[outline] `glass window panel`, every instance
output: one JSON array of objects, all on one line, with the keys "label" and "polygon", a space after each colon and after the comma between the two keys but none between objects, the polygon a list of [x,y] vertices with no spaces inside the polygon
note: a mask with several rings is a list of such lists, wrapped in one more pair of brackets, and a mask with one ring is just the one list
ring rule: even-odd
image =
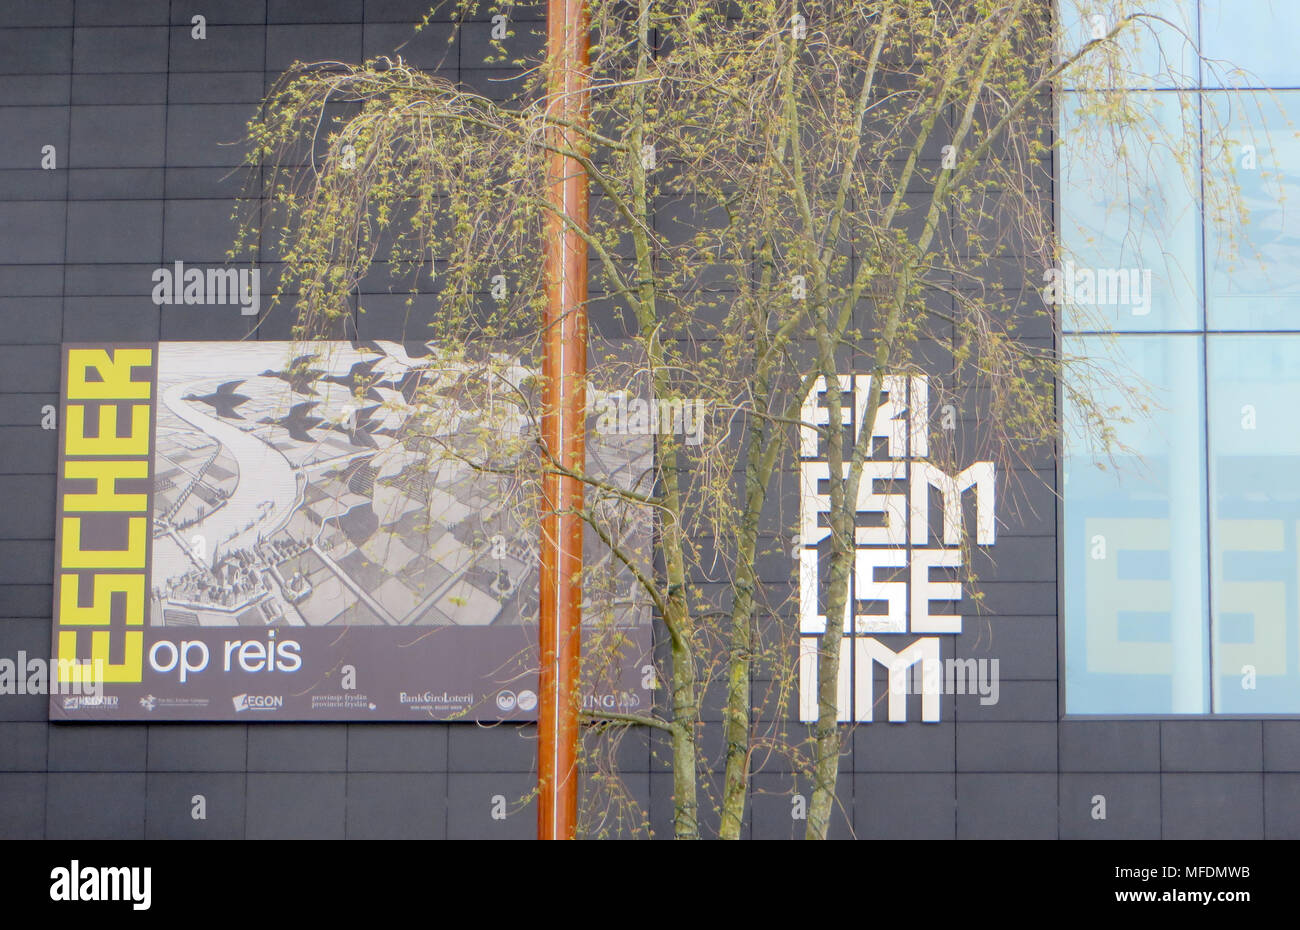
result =
[{"label": "glass window panel", "polygon": [[[1300,140],[1295,123],[1300,119],[1300,91],[1214,92],[1205,95],[1206,127],[1205,166],[1208,190],[1222,189],[1230,183],[1239,193],[1244,214],[1239,222],[1231,209],[1212,209],[1207,217],[1206,244],[1208,317],[1210,329],[1300,329]],[[1215,200],[1227,205],[1220,194]]]},{"label": "glass window panel", "polygon": [[1300,87],[1300,59],[1295,50],[1294,38],[1300,31],[1300,4],[1293,0],[1206,0],[1202,4],[1202,51],[1206,61],[1203,66],[1204,86],[1255,87]]},{"label": "glass window panel", "polygon": [[[1068,337],[1063,341],[1067,357],[1088,359],[1087,363],[1071,363],[1067,383],[1090,391],[1124,451],[1107,457],[1084,439],[1084,410],[1065,392],[1064,500],[1066,709],[1071,714],[1192,714],[1209,712],[1209,694],[1203,384],[1204,361],[1201,335]],[[1139,378],[1148,392],[1135,397],[1106,374],[1117,373],[1131,385]],[[1090,371],[1101,375],[1094,384]]]},{"label": "glass window panel", "polygon": [[1298,588],[1300,516],[1300,436],[1295,410],[1300,409],[1300,336],[1242,336],[1210,336],[1208,347],[1210,412],[1209,429],[1212,498],[1211,529],[1212,552],[1214,711],[1227,714],[1300,713],[1300,609]]},{"label": "glass window panel", "polygon": [[1127,127],[1115,131],[1116,117],[1099,95],[1067,94],[1062,103],[1061,234],[1065,257],[1060,273],[1063,327],[1067,331],[1157,331],[1202,329],[1199,187],[1199,114],[1194,95],[1166,92],[1134,95]]},{"label": "glass window panel", "polygon": [[1124,65],[1120,70],[1096,67],[1097,57],[1066,73],[1066,85],[1069,89],[1112,87],[1148,88],[1193,87],[1199,84],[1199,59],[1196,53],[1198,21],[1196,0],[1147,0],[1137,3],[1120,0],[1060,0],[1060,14],[1064,38],[1062,55],[1075,54],[1101,30],[1104,35],[1125,15],[1135,12],[1151,13],[1154,17],[1129,24],[1116,38],[1121,54],[1114,59]]}]

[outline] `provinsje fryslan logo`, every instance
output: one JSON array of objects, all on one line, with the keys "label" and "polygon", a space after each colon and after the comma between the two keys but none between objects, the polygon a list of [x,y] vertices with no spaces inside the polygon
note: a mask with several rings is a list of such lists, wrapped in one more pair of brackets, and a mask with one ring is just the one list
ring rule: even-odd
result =
[{"label": "provinsje fryslan logo", "polygon": [[[907,693],[920,690],[922,722],[939,722],[941,693],[980,693],[982,703],[997,702],[997,661],[942,659],[939,637],[961,634],[962,616],[936,612],[935,602],[955,603],[962,598],[961,583],[953,578],[963,561],[963,496],[974,496],[976,545],[991,546],[995,543],[995,463],[978,461],[951,475],[929,461],[929,381],[925,375],[884,377],[883,394],[871,431],[873,454],[864,464],[856,509],[862,519],[856,527],[852,594],[846,605],[839,699],[839,721],[871,722],[874,717],[873,669],[877,663],[888,671],[888,717],[891,722],[905,722]],[[818,517],[830,511],[829,464],[820,454],[817,427],[828,423],[827,386],[823,377],[804,403],[801,429],[799,566],[800,638],[799,661],[800,719],[806,723],[817,719],[817,656],[827,622],[819,607],[821,588],[819,543],[831,534]],[[864,427],[872,380],[870,375],[840,375],[838,389],[853,398],[842,407],[844,423],[857,439]],[[942,531],[932,538],[930,512],[932,490],[942,501]],[[919,690],[908,681],[917,666],[922,674]],[[884,605],[884,612],[864,612],[864,604]],[[889,571],[892,580],[877,580],[877,570]],[[874,449],[876,439],[884,439],[882,455]],[[935,580],[936,570],[947,577]]]}]

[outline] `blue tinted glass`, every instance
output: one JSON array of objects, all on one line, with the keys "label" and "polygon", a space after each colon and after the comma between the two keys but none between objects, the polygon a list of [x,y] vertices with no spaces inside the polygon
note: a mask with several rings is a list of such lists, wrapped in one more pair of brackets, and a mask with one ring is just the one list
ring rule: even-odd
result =
[{"label": "blue tinted glass", "polygon": [[1293,0],[1203,0],[1202,23],[1203,82],[1205,86],[1254,87],[1300,87],[1300,57],[1296,53],[1294,37],[1300,32],[1300,4]]},{"label": "blue tinted glass", "polygon": [[1099,95],[1066,94],[1061,107],[1064,144],[1061,156],[1061,236],[1066,260],[1060,270],[1063,327],[1068,331],[1151,331],[1201,329],[1202,322],[1198,153],[1199,149],[1198,109],[1194,95],[1166,92],[1134,95],[1127,128],[1116,129],[1117,117]]},{"label": "blue tinted glass", "polygon": [[[1176,714],[1209,712],[1207,620],[1202,336],[1066,337],[1066,356],[1088,360],[1071,364],[1065,395],[1064,501],[1066,709],[1073,714]],[[1107,456],[1086,440],[1085,408],[1073,400],[1072,386],[1091,394],[1123,450]],[[1134,396],[1112,380],[1117,373],[1131,386],[1139,378],[1146,386]]]},{"label": "blue tinted glass", "polygon": [[1198,23],[1196,0],[1148,0],[1121,10],[1114,0],[1060,0],[1060,16],[1064,39],[1061,55],[1069,56],[1079,51],[1093,38],[1109,33],[1124,13],[1139,12],[1152,14],[1151,18],[1140,18],[1125,25],[1117,35],[1112,51],[1096,50],[1078,66],[1067,71],[1065,86],[1071,89],[1099,89],[1105,87],[1151,88],[1196,86],[1199,82],[1198,59],[1196,52]]},{"label": "blue tinted glass", "polygon": [[[1211,211],[1206,222],[1206,251],[1208,316],[1210,329],[1300,329],[1300,141],[1295,128],[1300,116],[1300,91],[1213,92],[1205,95],[1206,129],[1205,162],[1207,189],[1220,191],[1216,198],[1225,208]],[[1241,219],[1223,193],[1229,185],[1240,195]]]},{"label": "blue tinted glass", "polygon": [[1300,441],[1296,413],[1300,406],[1300,336],[1248,336],[1210,336],[1208,345],[1210,413],[1209,428],[1212,498],[1211,529],[1212,551],[1214,711],[1229,713],[1300,713],[1300,544]]}]

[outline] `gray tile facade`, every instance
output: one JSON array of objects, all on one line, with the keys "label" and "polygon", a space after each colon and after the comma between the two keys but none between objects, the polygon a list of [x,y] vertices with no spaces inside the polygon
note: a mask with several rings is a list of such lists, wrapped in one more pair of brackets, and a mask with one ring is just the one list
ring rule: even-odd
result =
[{"label": "gray tile facade", "polygon": [[[41,408],[57,401],[59,342],[82,340],[239,339],[254,325],[236,308],[155,307],[149,299],[149,273],[163,261],[219,262],[232,242],[231,212],[250,189],[235,142],[269,82],[294,60],[347,59],[400,52],[418,67],[437,68],[496,98],[512,94],[509,69],[490,61],[489,22],[472,22],[456,44],[445,20],[415,36],[410,27],[429,7],[424,0],[79,0],[2,0],[0,9],[0,419],[0,657],[49,654],[56,432],[40,429]],[[957,655],[1000,660],[1000,702],[986,707],[972,694],[944,701],[939,725],[874,723],[847,730],[833,836],[865,838],[1300,838],[1300,721],[1060,720],[1054,478],[1050,463],[1034,463],[1045,471],[1018,474],[1024,495],[1017,519],[1000,529],[996,559],[978,565],[985,595],[979,618],[970,602]],[[459,725],[49,725],[43,696],[0,697],[0,838],[530,838],[535,832],[536,728]],[[583,790],[599,800],[601,835],[671,837],[672,787],[660,739],[632,733],[616,750],[625,797],[588,778]],[[771,839],[801,835],[797,800],[809,792],[779,759],[770,759],[756,776],[743,835]],[[386,269],[364,285],[352,330],[367,338],[399,339],[420,332],[431,306],[391,293]],[[541,17],[520,14],[510,44],[522,54],[540,49]],[[629,321],[600,303],[592,310],[593,330],[623,336]],[[282,307],[259,327],[257,338],[285,338],[291,324]],[[706,768],[718,769],[722,746],[714,726],[701,755]],[[774,534],[798,506],[789,502],[765,515]],[[786,567],[776,558],[763,567],[773,585],[788,583]],[[192,39],[190,18],[197,10],[207,18],[207,39]],[[704,832],[717,831],[716,815],[702,794]],[[659,218],[659,231],[671,234],[678,201]],[[46,145],[55,147],[56,169],[40,169]]]}]

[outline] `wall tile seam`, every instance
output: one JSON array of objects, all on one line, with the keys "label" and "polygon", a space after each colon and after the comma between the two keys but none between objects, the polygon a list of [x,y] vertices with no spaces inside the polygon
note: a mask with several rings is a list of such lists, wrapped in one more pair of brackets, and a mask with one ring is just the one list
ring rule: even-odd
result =
[{"label": "wall tile seam", "polygon": [[[26,25],[9,25],[0,27],[0,34],[11,32],[39,31],[43,32],[87,30],[165,30],[188,31],[193,27],[191,22],[168,22],[119,23],[69,23]],[[245,27],[284,28],[326,26],[371,27],[408,25],[408,20],[314,20],[274,20],[263,23],[250,20],[237,20],[221,21],[209,19],[205,22],[208,27]],[[515,26],[544,24],[545,18],[527,19],[513,19],[509,22]],[[470,20],[467,24],[486,29],[492,24],[486,20]],[[451,20],[430,20],[430,25],[452,25]],[[196,5],[196,12],[202,11]],[[429,7],[435,3],[430,0]]]},{"label": "wall tile seam", "polygon": [[343,839],[347,841],[351,819],[345,815],[350,808],[350,803],[352,799],[350,792],[351,782],[351,773],[347,764],[349,756],[349,745],[351,729],[345,726],[343,733],[343,745],[344,771],[345,779],[344,784],[343,805],[345,813],[343,825]]}]

